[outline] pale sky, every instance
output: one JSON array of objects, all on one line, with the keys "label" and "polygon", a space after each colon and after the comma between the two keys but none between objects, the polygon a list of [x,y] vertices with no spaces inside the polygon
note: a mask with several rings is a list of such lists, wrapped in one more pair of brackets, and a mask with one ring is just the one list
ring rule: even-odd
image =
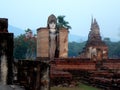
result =
[{"label": "pale sky", "polygon": [[65,20],[69,22],[72,28],[70,31],[71,34],[73,34],[81,36],[88,36],[88,34],[90,30],[91,21],[91,17],[92,15],[96,19],[98,23],[100,28],[101,36],[106,37],[114,38],[115,39],[120,40],[120,0],[0,0],[0,18],[8,18],[9,20],[9,24],[22,29],[24,30],[28,28],[29,28],[34,30],[40,27],[45,27],[47,24],[47,20],[49,15],[54,14],[56,17],[60,15],[66,15]]}]

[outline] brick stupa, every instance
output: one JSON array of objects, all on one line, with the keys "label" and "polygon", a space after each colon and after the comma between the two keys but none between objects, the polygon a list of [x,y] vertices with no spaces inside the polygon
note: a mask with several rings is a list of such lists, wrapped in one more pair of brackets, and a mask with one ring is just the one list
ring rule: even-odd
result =
[{"label": "brick stupa", "polygon": [[107,59],[108,57],[108,48],[106,44],[102,41],[100,33],[100,29],[98,24],[95,18],[93,21],[93,18],[92,18],[90,31],[88,37],[88,39],[86,43],[85,47],[81,53],[80,56],[82,58],[89,58],[94,61],[99,60]]}]

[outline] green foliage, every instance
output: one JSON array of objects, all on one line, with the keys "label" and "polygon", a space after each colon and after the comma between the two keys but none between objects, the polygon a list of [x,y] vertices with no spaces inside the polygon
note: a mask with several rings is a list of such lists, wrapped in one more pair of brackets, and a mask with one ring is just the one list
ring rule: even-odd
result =
[{"label": "green foliage", "polygon": [[64,20],[65,16],[60,15],[60,16],[57,17],[58,22],[57,23],[57,27],[58,29],[63,28],[71,29],[71,26],[67,25],[69,24],[69,22]]},{"label": "green foliage", "polygon": [[51,90],[100,90],[100,89],[90,86],[80,83],[78,87],[51,87]]},{"label": "green foliage", "polygon": [[71,57],[78,56],[79,54],[83,49],[86,43],[86,42],[79,43],[75,42],[69,42],[68,47],[68,56]]},{"label": "green foliage", "polygon": [[[111,42],[109,38],[107,38],[104,40],[105,42],[108,46],[108,52],[109,58],[120,58],[120,41],[118,42]],[[75,42],[69,42],[68,46],[69,44],[68,49],[68,56],[71,57],[78,56],[79,54],[83,49],[86,43],[86,42],[79,43]]]},{"label": "green foliage", "polygon": [[108,47],[109,52],[108,50],[109,58],[120,58],[120,41],[118,42],[105,41],[105,42],[108,46]]},{"label": "green foliage", "polygon": [[32,30],[28,28],[29,29],[25,30],[26,33],[32,31]]},{"label": "green foliage", "polygon": [[100,89],[90,86],[80,83],[79,84],[79,88],[81,88],[83,90],[100,90]]},{"label": "green foliage", "polygon": [[107,37],[103,39],[105,40],[103,41],[107,42],[111,42],[110,38]]},{"label": "green foliage", "polygon": [[26,39],[26,34],[22,34],[14,38],[14,58],[19,59],[31,59],[35,58],[36,54],[36,38],[32,37],[28,38],[28,36]]},{"label": "green foliage", "polygon": [[25,36],[25,34],[21,34],[20,36],[14,38],[14,58],[19,59],[25,59],[25,57],[27,50],[28,45],[26,41],[24,40]]}]

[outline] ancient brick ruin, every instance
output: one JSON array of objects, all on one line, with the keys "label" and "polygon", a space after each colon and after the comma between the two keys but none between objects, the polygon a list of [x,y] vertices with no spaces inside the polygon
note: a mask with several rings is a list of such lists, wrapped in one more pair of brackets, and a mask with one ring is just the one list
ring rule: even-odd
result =
[{"label": "ancient brick ruin", "polygon": [[[49,56],[49,44],[50,42],[49,37],[49,33],[50,33],[48,28],[46,27],[41,27],[43,28],[38,28],[37,31],[37,58],[47,58],[48,60]],[[58,39],[57,44],[58,42],[57,47],[59,48],[59,52],[58,50],[56,54],[55,53],[55,58],[63,58],[61,57],[65,58],[66,57],[67,59],[68,55],[68,32],[67,28],[61,28],[58,32],[58,38],[57,36]]]},{"label": "ancient brick ruin", "polygon": [[92,19],[90,31],[89,33],[87,42],[84,49],[83,50],[80,55],[81,58],[89,58],[94,61],[99,61],[105,59],[103,60],[108,59],[108,48],[106,44],[105,43],[104,41],[103,43],[100,33],[100,29],[98,24],[95,18],[94,20]]},{"label": "ancient brick ruin", "polygon": [[13,63],[13,33],[8,33],[8,19],[6,18],[0,18],[0,78],[1,76],[0,81],[1,83],[6,85],[7,84],[12,84],[13,75],[13,71],[12,67]]},{"label": "ancient brick ruin", "polygon": [[[18,75],[20,85],[22,85],[29,89],[30,90],[37,90],[41,89],[41,87],[45,89],[44,86],[48,85],[47,80],[50,79],[50,82],[52,86],[57,85],[64,85],[66,82],[68,87],[70,85],[74,82],[74,86],[76,85],[75,83],[76,79],[78,81],[80,80],[85,83],[102,88],[106,89],[115,90],[112,88],[116,88],[114,89],[119,90],[120,84],[119,75],[120,77],[120,60],[118,59],[109,59],[108,56],[108,49],[107,45],[103,42],[101,38],[99,26],[96,20],[97,19],[92,20],[91,25],[91,29],[89,33],[87,42],[84,49],[83,48],[83,52],[77,57],[72,58],[68,57],[68,30],[64,28],[60,29],[59,32],[58,34],[57,32],[58,37],[57,44],[56,42],[59,51],[57,52],[52,60],[50,60],[50,52],[49,54],[50,46],[50,34],[49,29],[48,27],[38,28],[37,31],[37,56],[36,61],[19,61],[19,67],[18,65],[19,74],[21,70],[25,71]],[[47,75],[48,75],[48,72],[45,71],[48,70],[49,72],[49,76],[46,78],[42,80],[44,70]],[[35,73],[37,77],[35,78],[33,78],[34,73]],[[24,77],[28,78],[25,80],[21,79]],[[40,65],[40,67],[35,66],[37,65]],[[37,84],[33,84],[33,80],[35,83]],[[51,88],[46,88],[47,90]],[[48,68],[49,66],[50,64],[50,68]],[[24,74],[27,73],[27,75]],[[30,66],[25,66],[28,65]],[[29,81],[31,82],[26,82]]]},{"label": "ancient brick ruin", "polygon": [[[19,60],[16,64],[13,60],[13,33],[9,33],[7,29],[8,27],[8,20],[4,18],[0,18],[0,57],[1,57],[5,56],[7,63],[5,66],[8,70],[5,76],[7,75],[7,79],[6,80],[2,79],[0,81],[6,81],[5,84],[16,84],[25,88],[25,90],[50,90],[50,83],[52,86],[57,85],[62,85],[67,82],[67,86],[68,86],[74,83],[71,82],[80,81],[95,86],[101,87],[105,89],[112,90],[119,90],[120,86],[120,59],[109,59],[108,54],[108,48],[106,44],[102,41],[100,33],[100,29],[96,19],[92,19],[90,32],[89,33],[87,42],[82,52],[78,57],[74,57],[72,58],[68,57],[68,30],[65,28],[61,28],[58,33],[58,31],[54,32],[55,31],[53,30],[57,28],[52,28],[51,31],[54,31],[50,33],[50,29],[51,28],[46,27],[40,28],[37,29],[37,56],[35,61],[29,60]],[[50,57],[50,41],[51,39],[50,34],[52,34],[51,36],[55,34],[57,36],[57,40],[55,36],[55,39],[57,42],[55,46],[56,46],[55,54],[53,58],[51,60]],[[15,67],[17,72],[16,74],[17,78],[18,79],[14,80],[13,75],[13,70],[12,66],[13,64],[15,70]],[[50,20],[54,21],[55,17],[54,15],[49,15],[51,16],[47,18],[54,17],[50,19]],[[0,72],[0,76],[2,76],[2,69]],[[6,61],[4,60],[0,58],[1,60],[2,61]],[[0,61],[0,65],[1,67],[1,63]],[[74,85],[75,87],[75,82]]]}]

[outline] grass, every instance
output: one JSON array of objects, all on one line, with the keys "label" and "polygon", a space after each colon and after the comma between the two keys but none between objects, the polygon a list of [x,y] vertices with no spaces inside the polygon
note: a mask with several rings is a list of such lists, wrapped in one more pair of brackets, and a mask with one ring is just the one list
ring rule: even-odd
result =
[{"label": "grass", "polygon": [[71,87],[73,88],[67,87],[51,87],[51,90],[100,90],[100,89],[90,86],[83,84],[80,83],[78,87]]},{"label": "grass", "polygon": [[85,89],[75,88],[71,88],[67,87],[69,88],[65,87],[52,87],[51,90],[83,90]]},{"label": "grass", "polygon": [[100,89],[90,86],[80,83],[79,85],[79,89],[80,88],[83,90],[100,90]]}]

